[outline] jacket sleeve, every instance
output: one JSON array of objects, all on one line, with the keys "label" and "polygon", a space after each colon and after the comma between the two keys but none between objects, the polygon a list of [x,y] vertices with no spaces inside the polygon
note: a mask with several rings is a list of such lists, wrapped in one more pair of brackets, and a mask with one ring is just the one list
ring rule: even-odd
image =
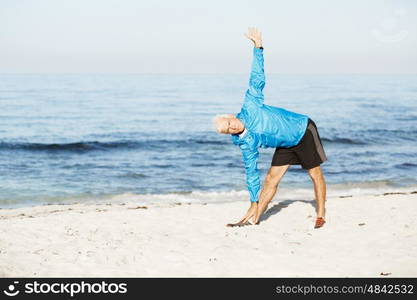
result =
[{"label": "jacket sleeve", "polygon": [[258,105],[262,105],[264,100],[263,89],[265,85],[264,63],[263,52],[263,48],[259,48],[253,47],[253,56],[252,67],[249,82],[249,87],[245,95],[244,105],[253,103]]},{"label": "jacket sleeve", "polygon": [[257,167],[257,160],[259,156],[258,150],[256,147],[252,148],[246,144],[241,144],[240,148],[242,152],[243,160],[245,168],[246,176],[246,180],[247,186],[250,196],[250,202],[254,202],[258,201],[260,186],[259,171]]}]

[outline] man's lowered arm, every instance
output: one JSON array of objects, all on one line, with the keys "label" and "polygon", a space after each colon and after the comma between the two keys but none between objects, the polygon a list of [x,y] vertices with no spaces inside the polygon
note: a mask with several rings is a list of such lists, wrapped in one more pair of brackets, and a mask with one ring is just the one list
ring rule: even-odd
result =
[{"label": "man's lowered arm", "polygon": [[260,186],[259,171],[257,167],[257,161],[259,156],[259,152],[257,148],[252,148],[247,144],[242,144],[240,147],[245,168],[246,178],[246,182],[250,197],[250,201],[253,203],[258,201]]}]

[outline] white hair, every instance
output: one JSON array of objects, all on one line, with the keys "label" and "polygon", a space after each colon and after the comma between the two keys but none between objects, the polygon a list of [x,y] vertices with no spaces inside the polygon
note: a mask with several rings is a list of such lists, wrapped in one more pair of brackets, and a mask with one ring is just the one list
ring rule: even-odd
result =
[{"label": "white hair", "polygon": [[213,119],[213,125],[215,129],[218,133],[227,133],[228,131],[228,123],[227,119],[229,119],[236,116],[229,114],[218,114],[220,115],[216,115]]}]

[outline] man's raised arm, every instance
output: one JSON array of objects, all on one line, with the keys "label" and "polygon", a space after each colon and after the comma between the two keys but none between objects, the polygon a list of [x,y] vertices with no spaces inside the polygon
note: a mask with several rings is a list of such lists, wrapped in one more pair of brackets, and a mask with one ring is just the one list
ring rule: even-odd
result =
[{"label": "man's raised arm", "polygon": [[262,105],[264,98],[263,93],[263,89],[265,85],[264,62],[263,54],[262,39],[261,33],[255,28],[249,28],[248,33],[245,34],[247,38],[251,40],[254,43],[252,67],[249,82],[249,87],[245,95],[244,105],[254,103],[258,105]]}]

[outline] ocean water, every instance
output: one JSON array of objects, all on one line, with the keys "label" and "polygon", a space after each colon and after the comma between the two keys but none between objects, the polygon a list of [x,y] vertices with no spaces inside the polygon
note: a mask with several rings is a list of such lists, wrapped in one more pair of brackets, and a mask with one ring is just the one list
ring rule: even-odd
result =
[{"label": "ocean water", "polygon": [[[99,74],[0,74],[0,208],[70,201],[98,201],[149,197],[157,201],[176,201],[180,198],[227,201],[237,197],[247,197],[243,164],[240,150],[232,144],[229,136],[216,134],[212,126],[212,118],[217,114],[239,112],[247,86],[248,75],[193,75]],[[322,165],[330,194],[334,190],[354,189],[358,190],[417,187],[417,75],[289,75],[267,74],[264,103],[308,115],[316,122],[329,160]],[[292,166],[280,184],[289,195],[291,190],[310,191],[312,184],[306,172],[299,166]],[[258,164],[262,180],[268,170],[274,149],[262,149]]]}]

